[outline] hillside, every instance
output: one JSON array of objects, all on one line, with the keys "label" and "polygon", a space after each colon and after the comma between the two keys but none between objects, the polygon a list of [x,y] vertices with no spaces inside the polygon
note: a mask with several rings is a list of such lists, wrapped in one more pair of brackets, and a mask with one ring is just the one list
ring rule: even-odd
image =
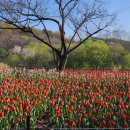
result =
[{"label": "hillside", "polygon": [[102,40],[106,42],[107,44],[113,46],[111,45],[117,44],[121,44],[122,46],[123,47],[130,52],[130,41],[127,41],[119,39],[112,38],[108,39],[100,38],[95,37],[91,39],[96,40]]},{"label": "hillside", "polygon": [[124,48],[130,52],[130,41],[126,41],[117,39],[112,38],[114,39],[104,39],[106,43],[110,44],[117,43],[121,44]]},{"label": "hillside", "polygon": [[[15,47],[16,46],[20,46],[22,47],[28,44],[33,41],[34,42],[39,42],[38,40],[34,38],[31,34],[23,32],[19,30],[1,30],[0,28],[0,47],[4,48],[5,49],[11,49]],[[124,48],[130,52],[130,41],[126,41],[117,39],[112,38],[114,39],[109,39],[95,38],[91,38],[94,40],[102,40],[106,42],[107,43],[109,44],[107,45],[113,45],[114,43],[121,44]],[[52,43],[56,43],[54,44],[60,43],[60,37],[58,33],[59,32],[53,32],[49,31],[49,36],[50,34]],[[38,34],[47,41],[49,40],[47,38],[44,31],[37,30]],[[66,39],[67,41],[69,40],[67,39]]]},{"label": "hillside", "polygon": [[[38,68],[52,68],[56,65],[54,59],[52,50],[49,48],[44,44],[39,44],[40,42],[31,35],[31,34],[23,32],[19,30],[0,30],[0,67],[3,66],[17,67]],[[106,39],[96,38],[92,38],[84,42],[84,44],[70,54],[67,63],[66,67],[69,68],[75,68],[75,69],[79,67],[85,69],[130,69],[130,41],[127,41],[115,39]],[[58,42],[59,44],[60,42],[60,37],[58,33],[49,31],[50,39],[54,45],[58,48],[59,48]],[[44,31],[42,31],[35,29],[35,31],[40,37],[45,39],[46,41],[48,40],[46,36]],[[77,43],[73,41],[73,45]],[[65,40],[68,41],[68,39]]]},{"label": "hillside", "polygon": [[[36,40],[31,34],[23,32],[19,30],[0,30],[0,47],[7,49],[10,49],[17,45],[22,46],[26,45],[32,41],[34,42],[35,41],[40,42]],[[49,32],[51,37],[51,41],[53,41],[53,43],[60,43],[59,36],[59,34],[55,32],[56,33],[54,33],[50,31]],[[45,38],[46,42],[47,40],[47,38],[45,34],[44,33],[44,32],[37,30],[37,31],[41,37]]]}]

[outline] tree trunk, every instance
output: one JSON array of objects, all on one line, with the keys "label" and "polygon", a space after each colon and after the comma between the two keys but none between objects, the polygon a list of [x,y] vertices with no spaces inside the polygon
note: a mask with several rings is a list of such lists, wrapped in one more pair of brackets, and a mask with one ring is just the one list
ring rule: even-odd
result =
[{"label": "tree trunk", "polygon": [[58,61],[58,65],[57,70],[60,71],[64,69],[65,69],[66,63],[67,63],[68,55],[61,55],[57,58],[59,58]]}]

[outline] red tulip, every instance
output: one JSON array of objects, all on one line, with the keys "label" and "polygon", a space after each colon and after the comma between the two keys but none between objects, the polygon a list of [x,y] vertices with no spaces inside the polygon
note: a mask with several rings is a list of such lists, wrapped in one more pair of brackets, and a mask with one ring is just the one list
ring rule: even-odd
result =
[{"label": "red tulip", "polygon": [[81,122],[81,118],[79,116],[78,120],[79,124]]},{"label": "red tulip", "polygon": [[97,117],[101,120],[102,119],[102,115],[100,115]]},{"label": "red tulip", "polygon": [[23,114],[26,118],[28,114],[27,113],[27,112],[24,112]]},{"label": "red tulip", "polygon": [[117,112],[115,112],[115,115],[118,116],[120,114]]},{"label": "red tulip", "polygon": [[77,105],[77,109],[80,109],[81,106],[79,105]]},{"label": "red tulip", "polygon": [[0,117],[1,119],[4,115],[4,113],[2,112],[0,112]]},{"label": "red tulip", "polygon": [[55,99],[53,99],[50,101],[51,105],[54,105],[55,103]]},{"label": "red tulip", "polygon": [[25,109],[25,111],[29,111],[29,106],[26,106]]},{"label": "red tulip", "polygon": [[1,96],[3,91],[1,87],[0,90],[0,96]]},{"label": "red tulip", "polygon": [[130,121],[130,116],[128,116],[128,121]]},{"label": "red tulip", "polygon": [[70,106],[70,102],[67,102],[67,105]]},{"label": "red tulip", "polygon": [[88,104],[88,108],[90,109],[94,106],[92,104]]},{"label": "red tulip", "polygon": [[126,122],[124,125],[124,128],[128,128],[128,124]]},{"label": "red tulip", "polygon": [[109,112],[107,115],[108,118],[111,118],[111,114]]},{"label": "red tulip", "polygon": [[19,122],[20,122],[20,118],[16,118],[16,121]]},{"label": "red tulip", "polygon": [[122,120],[126,120],[126,116],[123,115],[121,118]]},{"label": "red tulip", "polygon": [[83,117],[87,119],[88,117],[88,115],[87,114],[82,115],[85,116]]},{"label": "red tulip", "polygon": [[103,127],[104,126],[106,125],[106,121],[104,119],[102,122]]},{"label": "red tulip", "polygon": [[15,104],[15,100],[11,100],[10,102],[12,105]]}]

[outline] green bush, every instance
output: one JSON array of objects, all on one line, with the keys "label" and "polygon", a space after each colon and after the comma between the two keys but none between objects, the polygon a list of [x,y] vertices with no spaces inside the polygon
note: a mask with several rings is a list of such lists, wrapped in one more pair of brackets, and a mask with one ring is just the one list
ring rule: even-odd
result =
[{"label": "green bush", "polygon": [[11,67],[7,64],[0,62],[0,69],[4,69],[9,68]]},{"label": "green bush", "polygon": [[22,63],[20,55],[14,54],[9,54],[9,55],[6,59],[6,63],[8,64],[12,67],[16,67],[17,65],[17,67],[21,67],[21,61]]},{"label": "green bush", "polygon": [[8,51],[2,48],[0,48],[0,61],[2,61],[6,59],[8,55]]},{"label": "green bush", "polygon": [[124,61],[123,67],[122,68],[126,70],[130,70],[130,53],[126,55],[125,55],[123,59]]},{"label": "green bush", "polygon": [[53,54],[52,56],[51,51],[46,45],[37,43],[35,42],[31,42],[31,43],[25,46],[24,49],[22,56],[27,68],[43,68],[43,67],[47,68],[52,64],[54,64],[53,58]]},{"label": "green bush", "polygon": [[86,41],[85,41],[83,45],[81,45],[81,46],[71,53],[70,54],[68,60],[67,67],[69,68],[80,69],[78,68],[83,69],[112,69],[112,58],[110,54],[110,49],[109,47],[104,41],[100,40],[93,41],[90,39]]}]

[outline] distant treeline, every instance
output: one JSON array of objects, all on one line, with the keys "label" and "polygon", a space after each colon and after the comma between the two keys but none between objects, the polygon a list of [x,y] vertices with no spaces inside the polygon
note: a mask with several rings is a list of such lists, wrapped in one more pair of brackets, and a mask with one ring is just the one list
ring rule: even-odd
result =
[{"label": "distant treeline", "polygon": [[[124,48],[121,44],[117,43],[108,44],[101,40],[94,40],[96,41],[91,40],[87,40],[86,42],[68,56],[68,61],[66,67],[66,68],[77,69],[117,69],[130,70],[130,52]],[[41,44],[37,42],[31,42],[23,47],[19,46],[15,46],[14,48],[8,50],[1,47],[0,50],[0,66],[13,67],[18,67],[37,68],[47,68],[47,69],[55,67],[55,63],[52,50],[43,44]]]}]

